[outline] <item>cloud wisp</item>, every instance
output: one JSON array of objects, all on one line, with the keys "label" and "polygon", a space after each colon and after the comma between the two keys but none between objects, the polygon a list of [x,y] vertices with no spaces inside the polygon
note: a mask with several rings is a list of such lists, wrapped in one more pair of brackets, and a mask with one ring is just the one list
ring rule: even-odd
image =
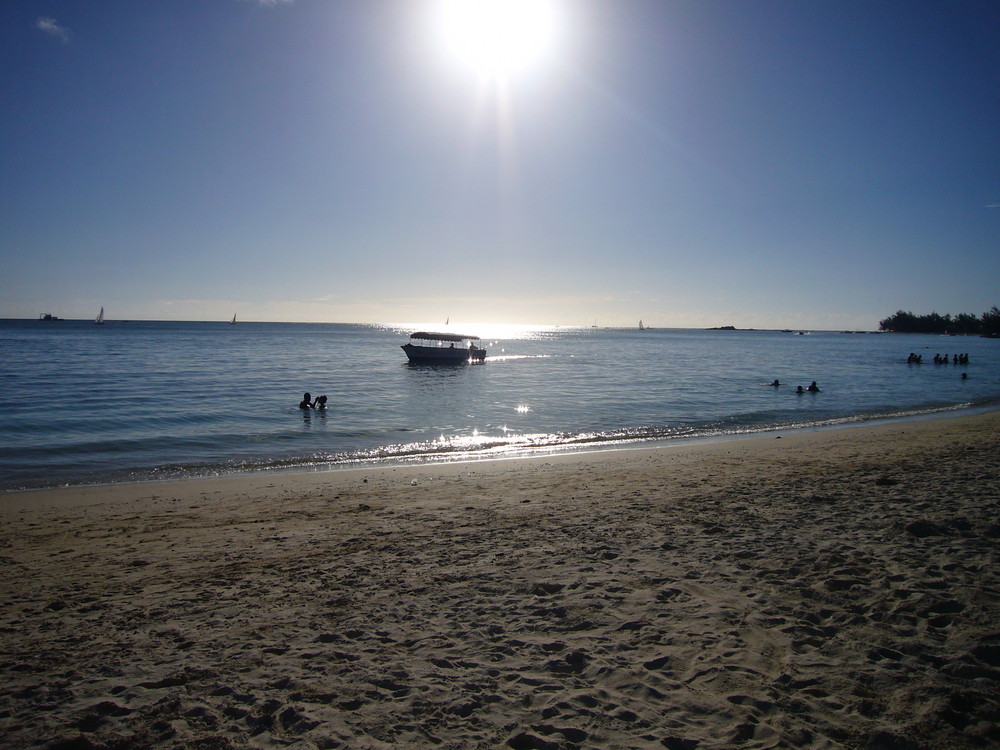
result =
[{"label": "cloud wisp", "polygon": [[71,31],[55,19],[50,17],[39,17],[36,22],[36,28],[64,43],[68,43],[71,37]]}]

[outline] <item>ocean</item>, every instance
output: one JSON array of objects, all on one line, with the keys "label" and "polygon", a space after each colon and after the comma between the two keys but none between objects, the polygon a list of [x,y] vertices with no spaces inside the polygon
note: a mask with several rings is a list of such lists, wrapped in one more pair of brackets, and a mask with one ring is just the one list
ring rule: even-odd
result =
[{"label": "ocean", "polygon": [[[960,337],[850,333],[657,329],[481,327],[467,332],[482,335],[489,352],[485,363],[459,366],[411,366],[400,348],[411,328],[389,325],[192,322],[122,322],[0,320],[0,490],[288,470],[316,470],[392,462],[420,462],[520,455],[734,435],[778,429],[808,428],[1000,405],[1000,340]],[[326,412],[297,408],[305,391],[330,398]],[[968,365],[933,365],[936,354],[969,354]],[[796,394],[795,388],[817,380],[820,393]],[[923,364],[907,364],[910,352],[922,355]]]}]

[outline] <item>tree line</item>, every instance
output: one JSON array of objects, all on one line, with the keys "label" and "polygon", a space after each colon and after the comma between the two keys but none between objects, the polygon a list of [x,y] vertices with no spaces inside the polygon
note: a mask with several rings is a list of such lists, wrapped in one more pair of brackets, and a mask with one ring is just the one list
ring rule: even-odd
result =
[{"label": "tree line", "polygon": [[973,314],[963,313],[953,317],[949,314],[941,315],[935,312],[925,315],[916,315],[911,312],[901,311],[879,322],[879,330],[886,332],[944,334],[959,335],[978,335],[992,337],[1000,337],[1000,310],[996,305],[979,317]]}]

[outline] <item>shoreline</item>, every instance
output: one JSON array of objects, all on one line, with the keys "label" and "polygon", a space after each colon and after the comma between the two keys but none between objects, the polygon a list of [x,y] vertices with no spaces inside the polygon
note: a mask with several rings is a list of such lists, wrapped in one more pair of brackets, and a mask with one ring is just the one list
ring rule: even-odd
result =
[{"label": "shoreline", "polygon": [[0,716],[0,732],[9,747],[345,747],[680,748],[974,748],[1000,742],[1000,570],[1000,411],[754,436],[731,440],[473,462],[334,470],[36,490],[0,495],[0,549],[8,584],[0,596],[0,673],[6,710]]},{"label": "shoreline", "polygon": [[907,412],[903,414],[856,419],[846,418],[825,423],[768,427],[748,432],[600,442],[589,445],[581,443],[512,450],[506,454],[455,457],[430,454],[408,458],[390,458],[326,464],[311,468],[304,466],[236,471],[219,474],[181,476],[158,479],[109,480],[77,484],[68,483],[52,486],[14,488],[0,490],[0,505],[5,497],[34,493],[83,491],[87,489],[135,485],[156,485],[184,482],[218,481],[257,477],[261,478],[299,474],[307,475],[355,471],[375,471],[422,466],[441,466],[486,463],[497,461],[531,461],[563,456],[596,455],[612,452],[672,449],[693,445],[764,438],[778,434],[789,435],[842,430],[920,421],[971,417],[1000,410],[996,403],[947,407],[926,411]]}]

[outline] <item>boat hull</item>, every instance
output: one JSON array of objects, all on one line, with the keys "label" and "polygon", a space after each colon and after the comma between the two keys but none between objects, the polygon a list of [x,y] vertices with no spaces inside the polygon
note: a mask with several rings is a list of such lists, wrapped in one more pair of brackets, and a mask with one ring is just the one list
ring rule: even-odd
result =
[{"label": "boat hull", "polygon": [[486,355],[486,350],[481,348],[423,346],[410,343],[401,346],[411,363],[448,364],[461,364],[471,362],[482,362]]}]

